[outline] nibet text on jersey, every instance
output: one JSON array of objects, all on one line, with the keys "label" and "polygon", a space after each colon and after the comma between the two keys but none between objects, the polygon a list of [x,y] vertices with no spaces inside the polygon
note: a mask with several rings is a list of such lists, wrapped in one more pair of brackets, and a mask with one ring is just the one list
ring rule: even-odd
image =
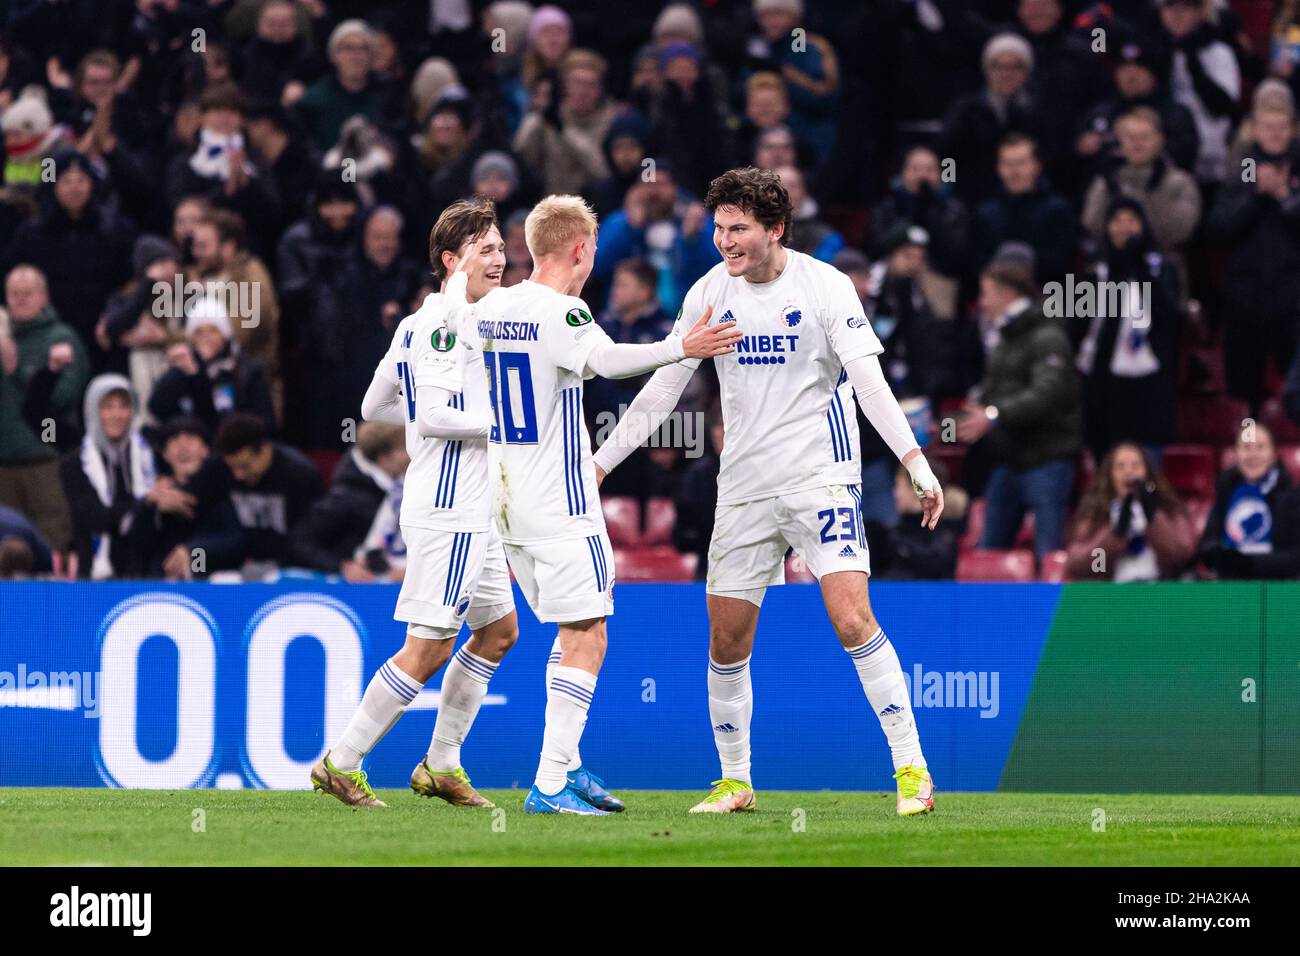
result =
[{"label": "nibet text on jersey", "polygon": [[787,355],[795,352],[797,348],[798,334],[784,334],[782,335],[756,335],[743,337],[737,345],[736,350],[739,363],[743,365],[761,364],[766,365],[776,365],[785,364]]}]

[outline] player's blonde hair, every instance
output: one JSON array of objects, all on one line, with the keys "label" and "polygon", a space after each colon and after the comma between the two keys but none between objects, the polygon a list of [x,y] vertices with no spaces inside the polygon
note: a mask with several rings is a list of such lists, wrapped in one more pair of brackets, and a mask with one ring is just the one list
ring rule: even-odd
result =
[{"label": "player's blonde hair", "polygon": [[581,197],[570,195],[552,195],[544,198],[531,210],[525,221],[525,241],[531,255],[535,259],[549,255],[562,249],[570,242],[594,233],[597,228],[597,219],[591,208]]}]

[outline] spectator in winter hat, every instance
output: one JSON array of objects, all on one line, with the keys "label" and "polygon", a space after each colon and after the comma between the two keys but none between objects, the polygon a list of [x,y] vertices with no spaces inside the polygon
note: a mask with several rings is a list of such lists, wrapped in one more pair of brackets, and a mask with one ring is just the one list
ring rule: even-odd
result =
[{"label": "spectator in winter hat", "polygon": [[0,129],[3,133],[5,150],[4,184],[33,191],[49,177],[42,178],[43,161],[70,143],[67,127],[55,124],[42,87],[30,86],[25,88],[0,117]]},{"label": "spectator in winter hat", "polygon": [[[127,373],[136,396],[150,396],[158,379],[167,371],[166,348],[184,339],[183,314],[172,308],[175,284],[183,280],[179,249],[162,236],[144,235],[136,241],[132,254],[133,275],[131,280],[108,301],[104,316],[97,325],[96,334],[101,347],[108,351],[126,351]],[[147,412],[140,412],[148,420]]]},{"label": "spectator in winter hat", "polygon": [[186,309],[186,342],[171,346],[168,351],[169,369],[159,381],[148,404],[155,420],[164,421],[180,415],[193,415],[214,431],[226,416],[237,411],[259,416],[270,430],[275,428],[275,413],[265,368],[259,360],[241,353],[233,339],[233,332],[226,303],[217,298],[204,295],[194,299]]},{"label": "spectator in winter hat", "polygon": [[613,120],[604,141],[604,154],[611,174],[596,181],[591,188],[593,210],[600,221],[620,207],[626,192],[646,171],[644,161],[649,154],[651,131],[649,123],[641,113],[629,110]]},{"label": "spectator in winter hat", "polygon": [[1014,132],[1038,136],[1042,125],[1039,114],[1039,105],[1032,96],[1029,83],[1034,66],[1034,55],[1028,41],[1016,34],[1000,33],[985,43],[981,60],[985,83],[982,89],[962,95],[953,101],[945,117],[939,147],[940,155],[954,160],[960,172],[954,185],[962,199],[968,203],[982,200],[992,195],[997,189],[996,165],[998,145],[1006,136]]},{"label": "spectator in winter hat", "polygon": [[133,229],[100,198],[101,183],[91,162],[83,155],[68,150],[54,156],[55,182],[42,185],[40,215],[20,225],[0,262],[0,267],[8,270],[22,261],[37,266],[46,277],[51,299],[61,318],[68,323],[91,352],[93,361],[101,364],[105,358],[95,343],[94,330],[107,298],[129,278]]}]

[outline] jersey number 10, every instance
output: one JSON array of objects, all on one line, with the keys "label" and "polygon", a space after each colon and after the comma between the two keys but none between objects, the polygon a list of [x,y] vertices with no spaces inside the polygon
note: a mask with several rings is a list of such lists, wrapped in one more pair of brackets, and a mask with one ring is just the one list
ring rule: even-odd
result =
[{"label": "jersey number 10", "polygon": [[493,411],[493,420],[489,437],[490,442],[512,444],[536,444],[539,439],[531,370],[530,357],[527,353],[483,351],[489,381],[490,401]]}]

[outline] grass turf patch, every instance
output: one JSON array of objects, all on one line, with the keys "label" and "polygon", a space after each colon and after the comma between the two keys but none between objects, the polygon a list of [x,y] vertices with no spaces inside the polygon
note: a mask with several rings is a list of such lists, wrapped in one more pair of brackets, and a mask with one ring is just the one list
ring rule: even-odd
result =
[{"label": "grass turf patch", "polygon": [[[975,793],[939,793],[937,813],[906,820],[895,815],[893,793],[759,792],[757,814],[687,815],[703,792],[619,791],[629,810],[606,818],[523,814],[524,791],[484,790],[500,811],[455,808],[399,790],[376,791],[389,808],[358,811],[311,792],[202,790],[194,791],[128,791],[94,789],[0,788],[0,859],[7,865],[484,865],[1115,865],[1293,865],[1300,856],[1300,797]],[[1099,810],[1104,812],[1104,830],[1095,829]]]}]

